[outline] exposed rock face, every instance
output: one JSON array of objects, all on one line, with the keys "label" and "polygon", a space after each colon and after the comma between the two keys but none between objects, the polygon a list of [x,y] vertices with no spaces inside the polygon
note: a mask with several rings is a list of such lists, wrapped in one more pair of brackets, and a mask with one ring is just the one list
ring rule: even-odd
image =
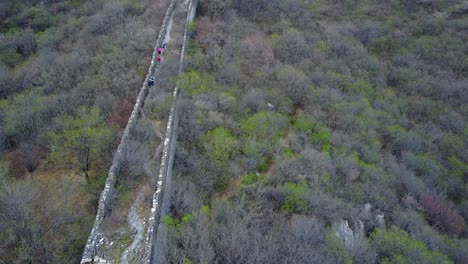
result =
[{"label": "exposed rock face", "polygon": [[383,213],[381,214],[376,215],[376,220],[379,226],[383,226],[385,223],[384,215]]},{"label": "exposed rock face", "polygon": [[333,229],[335,230],[335,234],[338,239],[343,242],[346,248],[352,248],[356,241],[363,239],[365,236],[365,232],[366,228],[365,223],[366,223],[372,227],[376,226],[381,227],[385,225],[384,213],[377,209],[372,210],[372,206],[367,202],[359,215],[359,220],[356,221],[352,229],[349,225],[348,221],[343,219],[333,224]]},{"label": "exposed rock face", "polygon": [[269,103],[267,103],[268,108],[270,111],[274,111],[275,110],[275,106],[273,104]]},{"label": "exposed rock face", "polygon": [[373,223],[374,226],[380,227],[384,226],[385,222],[384,215],[379,209],[372,209],[372,205],[368,203],[364,205],[364,209],[361,214],[364,218],[366,220]]},{"label": "exposed rock face", "polygon": [[[347,248],[352,247],[353,244],[355,239],[355,234],[351,228],[350,228],[347,220],[340,220],[339,222],[334,224],[333,227],[335,230],[335,234],[338,239],[342,241]],[[357,230],[356,234],[357,236],[360,232],[361,231]]]}]

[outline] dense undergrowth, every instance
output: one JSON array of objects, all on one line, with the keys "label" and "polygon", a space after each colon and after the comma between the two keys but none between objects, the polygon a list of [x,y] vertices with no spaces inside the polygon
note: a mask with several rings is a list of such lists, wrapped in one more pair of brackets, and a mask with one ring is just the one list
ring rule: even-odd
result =
[{"label": "dense undergrowth", "polygon": [[[162,258],[163,263],[462,263],[467,261],[466,221],[468,217],[467,182],[468,171],[467,138],[467,62],[466,57],[468,20],[462,1],[367,1],[233,0],[229,1],[203,0],[200,4],[190,45],[187,71],[180,76],[178,83],[182,90],[180,106],[180,124],[174,172],[174,189],[171,214],[163,219],[166,241]],[[355,234],[350,243],[336,234],[337,224],[346,219]],[[384,221],[376,220],[372,214],[384,215]],[[370,214],[364,209],[367,202],[372,209]]]},{"label": "dense undergrowth", "polygon": [[[126,0],[104,1],[67,0],[63,1],[20,1],[0,0],[0,231],[0,263],[78,263],[94,219],[97,201],[107,175],[108,168],[122,131],[126,124],[150,62],[155,40],[169,1],[134,1]],[[143,173],[133,170],[142,155],[134,154],[134,160],[126,159],[117,191],[125,193],[125,181]],[[139,124],[133,133],[143,130],[142,137],[152,131],[145,128],[149,124]],[[129,151],[141,148],[146,142],[134,141]]]}]

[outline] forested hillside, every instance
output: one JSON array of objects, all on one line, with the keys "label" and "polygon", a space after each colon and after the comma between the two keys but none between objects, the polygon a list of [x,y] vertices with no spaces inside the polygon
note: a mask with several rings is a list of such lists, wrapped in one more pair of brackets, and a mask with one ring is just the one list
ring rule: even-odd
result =
[{"label": "forested hillside", "polygon": [[93,0],[36,0],[22,1],[0,0],[0,263],[78,263],[95,217],[98,197],[103,187],[112,157],[146,73],[162,19],[170,1],[162,0]]},{"label": "forested hillside", "polygon": [[[155,260],[164,263],[468,263],[468,126],[468,1],[457,0],[200,0],[195,21],[191,25],[186,70],[176,79],[179,89],[177,146],[170,191],[170,214],[162,218]],[[151,59],[152,50],[169,0],[0,0],[0,263],[78,263],[95,216],[98,196],[103,187],[109,165]],[[142,156],[148,157],[157,140],[152,122],[143,122],[134,131],[139,138],[133,142],[121,173],[141,177],[144,171]],[[115,186],[120,196],[105,228],[122,236],[115,248],[131,243],[131,236],[115,227],[125,222],[134,194],[123,185],[123,175]],[[171,106],[172,77],[164,75],[159,93],[154,91],[149,106],[142,114],[164,120]],[[166,57],[168,63],[163,73],[175,72],[178,52]],[[182,31],[184,24],[174,25],[175,31]]]},{"label": "forested hillside", "polygon": [[468,101],[467,51],[468,3],[455,0],[401,0],[379,1],[339,0],[334,1],[270,0],[204,0],[200,3],[191,38],[187,71],[177,79],[181,92],[179,131],[174,173],[171,215],[163,218],[165,242],[160,258],[163,263],[466,263],[468,259],[467,221],[468,217],[468,172],[467,131]]}]

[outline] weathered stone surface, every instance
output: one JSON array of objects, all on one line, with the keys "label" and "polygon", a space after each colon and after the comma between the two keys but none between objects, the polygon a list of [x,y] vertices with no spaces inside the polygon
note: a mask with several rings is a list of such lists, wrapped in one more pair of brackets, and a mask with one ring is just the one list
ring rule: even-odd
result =
[{"label": "weathered stone surface", "polygon": [[[142,263],[146,263],[148,264],[153,262],[153,244],[156,238],[159,225],[159,219],[163,216],[168,213],[169,207],[169,200],[165,197],[170,195],[171,189],[171,182],[172,170],[175,153],[178,120],[177,109],[179,87],[176,86],[173,92],[173,104],[171,108],[167,124],[163,147],[163,151],[160,165],[160,169],[157,180],[157,186],[153,198],[151,213],[149,220],[149,225],[145,240],[146,244],[146,252]],[[194,18],[198,0],[189,0],[184,3],[187,8],[187,17],[185,25],[183,41],[179,65],[179,73],[182,73],[185,51],[187,43],[188,29],[189,24]]]},{"label": "weathered stone surface", "polygon": [[352,248],[356,242],[364,238],[366,228],[365,223],[370,224],[370,226],[379,226],[381,227],[385,225],[384,213],[380,212],[380,210],[376,209],[373,210],[371,204],[367,203],[362,210],[358,216],[358,218],[363,220],[356,220],[354,224],[353,228],[350,227],[348,221],[343,219],[337,222],[333,223],[333,230],[335,231],[335,235],[339,240],[343,242],[346,248]]},{"label": "weathered stone surface", "polygon": [[169,17],[174,8],[175,0],[172,1],[167,10],[155,46],[150,66],[142,87],[140,91],[126,127],[124,131],[119,145],[115,154],[107,177],[105,186],[101,194],[99,201],[98,208],[94,224],[83,253],[81,263],[111,263],[99,252],[99,248],[104,247],[109,243],[108,239],[100,232],[101,225],[107,213],[112,205],[112,201],[114,197],[115,191],[116,175],[122,163],[122,154],[128,143],[130,131],[134,128],[135,124],[143,106],[143,103],[148,92],[148,80],[153,73],[155,65],[155,58],[157,57],[157,53],[156,49],[162,44],[162,37],[165,33]]},{"label": "weathered stone surface", "polygon": [[342,220],[337,223],[334,224],[333,227],[334,228],[336,237],[343,242],[346,247],[348,247],[352,246],[354,239],[354,233],[351,229],[348,224],[348,221],[344,220]]}]

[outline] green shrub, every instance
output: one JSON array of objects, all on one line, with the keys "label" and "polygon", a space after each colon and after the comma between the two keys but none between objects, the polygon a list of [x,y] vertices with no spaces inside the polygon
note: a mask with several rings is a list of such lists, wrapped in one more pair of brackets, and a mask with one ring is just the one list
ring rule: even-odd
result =
[{"label": "green shrub", "polygon": [[212,75],[208,73],[194,70],[190,70],[190,71],[183,73],[178,77],[177,84],[178,87],[185,90],[188,94],[193,95],[201,94],[206,93],[211,93],[215,91],[218,85]]},{"label": "green shrub", "polygon": [[322,40],[318,42],[318,45],[317,45],[320,51],[326,53],[330,48],[325,40]]},{"label": "green shrub", "polygon": [[163,217],[162,222],[166,228],[175,228],[180,224],[179,220],[168,215],[167,215]]},{"label": "green shrub", "polygon": [[393,225],[389,230],[378,228],[371,234],[370,238],[371,246],[374,247],[378,254],[380,263],[452,263],[448,258],[448,257],[436,251],[430,251],[423,242],[414,238],[410,237],[408,233]]},{"label": "green shrub", "polygon": [[250,185],[257,182],[259,177],[255,174],[247,174],[243,176],[241,180],[241,184],[246,185]]},{"label": "green shrub", "polygon": [[270,112],[260,112],[241,122],[242,129],[244,133],[246,138],[252,137],[256,140],[261,142],[268,141],[275,141],[285,134],[287,130],[288,126],[288,118],[282,114]]},{"label": "green shrub", "polygon": [[224,175],[220,175],[216,180],[215,186],[214,186],[216,191],[218,192],[222,192],[226,190],[228,186],[230,181],[230,177],[226,176],[228,175],[222,174]]},{"label": "green shrub", "polygon": [[242,147],[242,152],[248,157],[259,159],[263,158],[262,155],[271,148],[271,144],[258,142],[252,138],[249,138],[244,141],[244,143]]},{"label": "green shrub", "polygon": [[219,165],[225,165],[230,158],[234,157],[238,153],[239,149],[238,143],[236,138],[227,128],[219,127],[207,132],[208,133],[202,138],[206,154]]},{"label": "green shrub", "polygon": [[112,141],[113,132],[104,122],[104,118],[98,107],[80,107],[75,116],[59,116],[56,120],[57,127],[56,131],[49,132],[49,146],[51,150],[51,159],[67,165],[71,163],[75,165],[75,169],[80,173],[84,174],[88,183],[90,183],[90,177],[89,173],[95,163],[104,156],[106,150]]},{"label": "green shrub", "polygon": [[334,232],[331,231],[327,234],[326,239],[326,252],[328,256],[329,256],[332,263],[337,263],[352,264],[352,259],[348,254],[345,248],[343,243],[338,240],[335,235]]},{"label": "green shrub", "polygon": [[376,88],[372,86],[369,82],[363,79],[360,79],[352,83],[347,87],[347,91],[351,92],[355,94],[362,94],[369,98],[373,100],[376,99],[377,93]]},{"label": "green shrub", "polygon": [[124,13],[128,15],[135,16],[137,16],[142,15],[145,10],[145,6],[141,3],[143,2],[128,0],[127,0],[123,2],[124,9]]},{"label": "green shrub", "polygon": [[179,219],[167,215],[162,218],[162,222],[163,224],[169,232],[176,234],[176,236],[180,236],[180,233],[182,229],[188,225],[193,222],[193,215],[189,213],[184,215]]},{"label": "green shrub", "polygon": [[6,134],[11,136],[20,135],[26,137],[32,137],[39,129],[48,124],[48,122],[53,114],[56,114],[54,110],[54,97],[43,95],[43,93],[37,90],[27,91],[14,96],[7,108],[4,115],[4,130]]},{"label": "green shrub", "polygon": [[212,215],[212,211],[210,207],[207,205],[205,205],[201,207],[199,211],[201,214],[205,215],[210,216]]},{"label": "green shrub", "polygon": [[330,148],[331,133],[329,129],[322,123],[314,119],[301,116],[296,119],[293,126],[300,131],[310,136],[310,141],[314,144],[321,145],[323,151],[329,152]]},{"label": "green shrub", "polygon": [[189,30],[190,32],[194,32],[195,30],[195,22],[193,21],[192,20],[189,24]]},{"label": "green shrub", "polygon": [[28,23],[34,31],[43,31],[45,30],[53,24],[57,19],[48,12],[46,8],[42,7],[31,7],[22,14],[19,22],[21,23],[24,22]]},{"label": "green shrub", "polygon": [[280,187],[281,192],[285,195],[285,200],[281,208],[289,213],[306,213],[308,210],[309,202],[306,198],[308,191],[307,186],[304,184],[291,183],[289,182],[284,184],[284,185]]},{"label": "green shrub", "polygon": [[311,141],[314,143],[319,143],[323,145],[329,144],[330,143],[331,135],[330,130],[324,126],[320,126],[316,127],[311,136]]},{"label": "green shrub", "polygon": [[467,175],[468,173],[468,163],[465,162],[459,159],[455,156],[453,156],[448,158],[448,163],[450,164],[452,171],[452,175],[459,178],[463,179],[464,175]]},{"label": "green shrub", "polygon": [[163,119],[169,116],[170,111],[172,107],[173,98],[172,95],[169,95],[163,98],[161,103],[160,101],[155,103],[153,108],[151,110],[151,114],[155,116],[155,117],[159,119]]},{"label": "green shrub", "polygon": [[141,79],[144,79],[146,75],[146,70],[145,66],[141,65],[137,67],[137,71],[139,76],[140,76]]},{"label": "green shrub", "polygon": [[294,158],[294,153],[292,149],[290,148],[288,148],[284,150],[283,154],[284,158],[289,159]]},{"label": "green shrub", "polygon": [[1,47],[0,45],[0,61],[6,64],[7,66],[12,67],[13,67],[19,64],[23,61],[23,56],[19,53],[17,53],[15,49],[12,47]]},{"label": "green shrub", "polygon": [[269,157],[267,157],[263,159],[262,160],[257,167],[257,170],[260,172],[266,172],[268,169],[270,161]]},{"label": "green shrub", "polygon": [[293,127],[297,129],[302,132],[307,133],[311,133],[314,129],[316,125],[316,121],[315,123],[312,119],[301,116],[295,119]]}]

